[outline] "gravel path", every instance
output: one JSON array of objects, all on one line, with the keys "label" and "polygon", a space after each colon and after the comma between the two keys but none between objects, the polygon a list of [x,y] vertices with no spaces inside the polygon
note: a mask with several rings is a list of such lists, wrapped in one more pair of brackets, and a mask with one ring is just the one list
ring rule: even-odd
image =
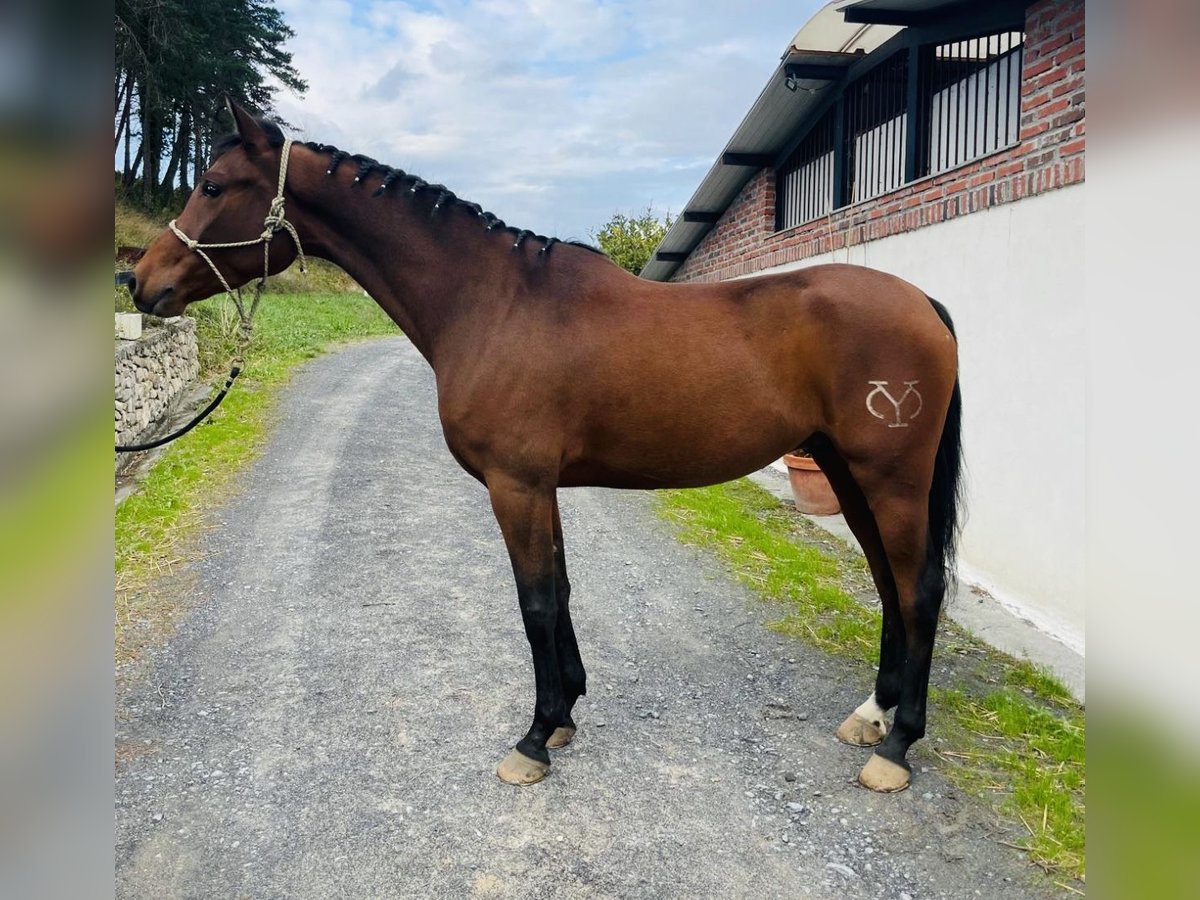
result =
[{"label": "gravel path", "polygon": [[498,782],[493,767],[527,727],[533,700],[532,672],[508,562],[483,488],[457,468],[440,438],[431,372],[407,342],[400,338],[354,346],[306,365],[285,394],[280,423],[237,498],[221,509],[185,584],[192,607],[177,633],[118,698],[116,889],[121,897],[886,897],[1042,897],[1022,859],[996,842],[1007,834],[991,814],[928,770],[903,795],[877,796],[852,782],[868,752],[839,745],[831,732],[869,689],[871,674],[764,629],[770,610],[725,575],[718,562],[673,540],[646,494],[588,489],[560,493],[576,624],[591,690],[577,707],[578,739],[556,753],[548,780],[522,790]]}]

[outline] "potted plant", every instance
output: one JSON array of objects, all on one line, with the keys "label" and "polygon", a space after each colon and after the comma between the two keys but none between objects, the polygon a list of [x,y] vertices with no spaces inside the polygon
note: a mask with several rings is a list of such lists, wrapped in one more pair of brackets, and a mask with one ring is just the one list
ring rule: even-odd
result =
[{"label": "potted plant", "polygon": [[802,448],[796,450],[783,456],[783,461],[787,467],[796,508],[801,512],[811,515],[833,515],[840,512],[840,504],[825,474],[819,467],[808,451]]}]

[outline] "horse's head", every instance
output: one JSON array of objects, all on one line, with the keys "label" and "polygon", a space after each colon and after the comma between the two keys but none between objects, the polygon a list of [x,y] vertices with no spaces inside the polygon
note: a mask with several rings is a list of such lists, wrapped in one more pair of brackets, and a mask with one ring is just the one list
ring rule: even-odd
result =
[{"label": "horse's head", "polygon": [[[277,192],[283,135],[275,125],[261,123],[234,102],[227,101],[238,132],[215,146],[213,163],[200,179],[175,225],[184,236],[202,245],[254,241],[262,234],[268,211]],[[166,317],[179,315],[189,303],[220,293],[225,287],[205,259],[168,228],[152,243],[135,267],[129,287],[135,304],[140,311]],[[203,249],[229,285],[236,288],[263,274],[263,247],[261,241],[244,247]],[[284,270],[297,256],[297,248],[288,236],[276,234],[270,245],[270,274]]]}]

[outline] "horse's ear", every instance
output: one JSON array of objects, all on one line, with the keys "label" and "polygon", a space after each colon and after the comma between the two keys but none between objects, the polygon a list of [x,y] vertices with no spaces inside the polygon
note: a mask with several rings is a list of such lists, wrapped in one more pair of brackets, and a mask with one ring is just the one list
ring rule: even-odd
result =
[{"label": "horse's ear", "polygon": [[244,108],[226,94],[225,100],[227,108],[234,122],[238,134],[242,141],[243,145],[248,151],[259,150],[266,150],[269,146],[268,138],[258,121]]}]

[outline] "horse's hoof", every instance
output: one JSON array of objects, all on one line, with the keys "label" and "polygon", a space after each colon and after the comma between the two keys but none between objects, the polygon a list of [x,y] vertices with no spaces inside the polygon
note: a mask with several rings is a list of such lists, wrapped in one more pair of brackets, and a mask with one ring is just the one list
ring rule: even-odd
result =
[{"label": "horse's hoof", "polygon": [[544,779],[549,772],[550,767],[548,763],[543,763],[525,756],[514,748],[497,766],[496,773],[501,780],[509,784],[522,785],[534,784]]},{"label": "horse's hoof", "polygon": [[546,743],[546,747],[550,749],[556,749],[564,747],[572,741],[576,733],[576,728],[569,726],[560,726],[555,730]]},{"label": "horse's hoof", "polygon": [[873,791],[887,793],[903,791],[909,786],[911,775],[910,771],[905,767],[874,753],[860,772],[858,778],[859,783]]},{"label": "horse's hoof", "polygon": [[855,711],[837,728],[836,735],[838,740],[848,745],[868,747],[878,745],[886,735],[886,726],[882,722],[878,724],[869,720]]}]

